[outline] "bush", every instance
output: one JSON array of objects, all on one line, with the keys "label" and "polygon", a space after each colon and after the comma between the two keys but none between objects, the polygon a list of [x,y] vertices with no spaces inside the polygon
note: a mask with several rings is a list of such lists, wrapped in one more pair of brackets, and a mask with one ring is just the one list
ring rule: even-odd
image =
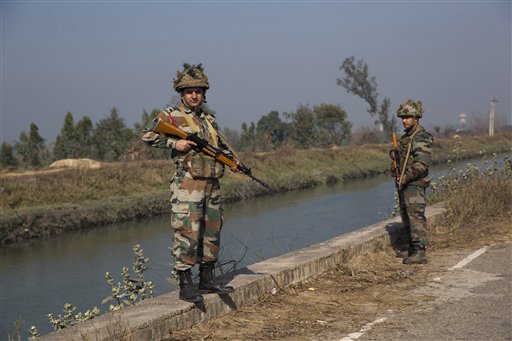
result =
[{"label": "bush", "polygon": [[461,224],[465,224],[471,222],[478,222],[486,218],[490,218],[499,216],[512,217],[512,162],[506,156],[502,168],[498,167],[498,162],[495,154],[493,162],[489,165],[486,161],[480,167],[475,164],[468,165],[466,169],[456,172],[453,168],[448,175],[439,179],[439,184],[433,183],[432,188],[433,193],[431,201],[444,201],[446,209],[445,224],[452,226],[452,230],[458,228]]}]

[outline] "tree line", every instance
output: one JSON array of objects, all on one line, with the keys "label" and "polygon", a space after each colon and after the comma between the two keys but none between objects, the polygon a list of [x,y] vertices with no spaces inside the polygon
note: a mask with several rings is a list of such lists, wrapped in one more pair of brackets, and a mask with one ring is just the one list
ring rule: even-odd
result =
[{"label": "tree line", "polygon": [[[150,113],[144,111],[141,120],[131,128],[126,125],[115,106],[108,116],[95,123],[86,115],[76,122],[73,113],[69,112],[65,116],[63,125],[55,141],[48,144],[39,133],[39,128],[35,123],[31,123],[29,133],[22,132],[16,142],[12,144],[3,141],[1,148],[1,167],[20,168],[39,168],[61,159],[89,158],[108,162],[135,159],[150,159],[166,157],[166,153],[157,149],[147,148],[139,139],[143,126],[158,114],[159,110],[155,109]],[[301,149],[334,145],[341,146],[350,142],[352,124],[348,121],[346,112],[339,105],[321,104],[316,106],[300,105],[297,111],[283,114],[283,120],[277,111],[272,111],[259,119],[256,123],[242,123],[241,132],[225,128],[221,131],[230,144],[238,151],[270,151],[285,145]]]},{"label": "tree line", "polygon": [[[123,119],[114,106],[108,116],[94,124],[90,118],[85,116],[75,123],[74,115],[69,111],[65,116],[63,126],[54,143],[47,144],[44,138],[40,136],[38,126],[31,122],[28,134],[22,131],[17,142],[12,144],[4,142],[1,147],[1,166],[13,168],[36,168],[45,166],[56,160],[71,158],[89,158],[107,162],[134,159],[166,157],[162,151],[146,148],[139,141],[139,135],[145,123],[152,119],[159,111],[155,109],[149,113],[144,110],[140,121],[131,128],[126,126]],[[221,131],[230,144],[238,151],[268,151],[285,146],[301,149],[316,147],[338,146],[350,144],[354,137],[352,133],[352,124],[348,119],[346,111],[338,104],[321,103],[313,106],[300,104],[295,112],[282,112],[272,111],[262,117],[256,122],[243,123],[240,132],[226,128]],[[369,106],[368,113],[375,118],[375,125],[379,127],[362,133],[357,142],[378,142],[389,136],[396,126],[394,117],[390,119],[388,113],[390,100],[386,97],[379,105],[376,78],[369,75],[367,64],[363,60],[356,61],[353,56],[345,59],[340,68],[344,77],[337,79],[337,84],[343,87],[346,91],[363,99]],[[173,98],[173,105],[180,101]],[[214,111],[207,107],[206,110]]]}]

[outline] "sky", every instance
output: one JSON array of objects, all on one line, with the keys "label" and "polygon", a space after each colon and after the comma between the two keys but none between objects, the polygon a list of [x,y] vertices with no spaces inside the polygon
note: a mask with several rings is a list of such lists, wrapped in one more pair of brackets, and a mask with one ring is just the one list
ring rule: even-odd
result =
[{"label": "sky", "polygon": [[86,115],[95,123],[109,115],[114,106],[129,127],[140,121],[142,112],[164,108],[176,94],[171,88],[172,80],[184,62],[202,63],[209,78],[211,87],[207,94],[208,105],[215,111],[220,126],[240,131],[242,122],[255,122],[273,110],[283,113],[296,111],[299,105],[339,104],[355,127],[372,126],[374,119],[367,114],[368,104],[335,83],[343,75],[340,67],[344,60],[352,56],[367,63],[370,75],[376,78],[380,103],[386,96],[391,102],[390,113],[394,114],[399,104],[409,98],[421,100],[425,108],[423,123],[426,127],[458,125],[459,113],[466,113],[469,119],[488,117],[490,96],[496,97],[495,112],[500,121],[511,122],[511,1],[178,1],[45,1],[1,0],[0,83],[1,142],[17,142],[22,131],[29,132],[30,123],[35,123],[47,143],[53,142],[61,130],[66,112],[71,112],[76,122]]}]

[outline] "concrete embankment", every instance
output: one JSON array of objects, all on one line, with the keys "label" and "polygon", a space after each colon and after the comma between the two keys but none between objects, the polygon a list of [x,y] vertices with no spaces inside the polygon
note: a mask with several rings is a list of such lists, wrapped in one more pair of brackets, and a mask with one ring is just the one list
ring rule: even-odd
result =
[{"label": "concrete embankment", "polygon": [[[152,341],[159,340],[174,331],[194,326],[227,313],[256,300],[263,295],[320,274],[348,261],[350,258],[392,245],[403,229],[398,216],[338,237],[277,257],[260,262],[221,277],[220,281],[227,282],[236,289],[233,293],[223,296],[212,294],[205,296],[204,303],[196,305],[179,300],[177,290],[120,310],[38,338],[42,341],[57,340],[123,340]],[[441,203],[427,208],[427,218],[430,224],[445,211]]]}]

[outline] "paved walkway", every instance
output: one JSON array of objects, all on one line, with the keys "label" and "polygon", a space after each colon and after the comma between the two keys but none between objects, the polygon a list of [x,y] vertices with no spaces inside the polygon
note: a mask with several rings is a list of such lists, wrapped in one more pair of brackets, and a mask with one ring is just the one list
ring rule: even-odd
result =
[{"label": "paved walkway", "polygon": [[388,314],[379,318],[348,335],[342,335],[337,340],[345,341],[392,340],[465,340],[469,341],[500,340],[512,340],[512,244],[505,247],[497,248],[490,246],[475,250],[452,254],[434,261],[442,263],[439,271],[431,274],[428,284],[412,292],[434,297],[433,301],[420,303],[404,312]]}]

